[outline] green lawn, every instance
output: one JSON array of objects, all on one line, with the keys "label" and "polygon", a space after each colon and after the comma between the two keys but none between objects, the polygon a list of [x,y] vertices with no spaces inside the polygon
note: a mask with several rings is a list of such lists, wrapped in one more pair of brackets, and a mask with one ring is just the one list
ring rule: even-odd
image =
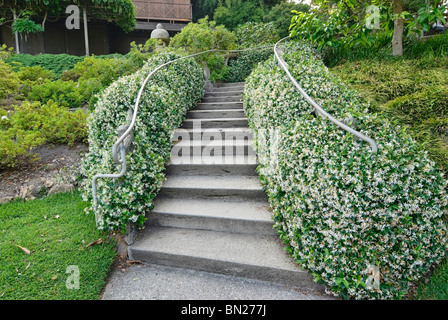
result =
[{"label": "green lawn", "polygon": [[[85,203],[78,192],[56,195],[26,202],[19,200],[0,206],[0,300],[87,300],[98,299],[111,265],[114,261],[116,254],[115,243],[104,234],[96,229],[93,216],[84,214]],[[76,270],[79,270],[79,289],[73,288],[76,284]],[[87,246],[101,238],[102,242],[95,245]],[[31,251],[29,255],[22,249],[18,245]]]}]

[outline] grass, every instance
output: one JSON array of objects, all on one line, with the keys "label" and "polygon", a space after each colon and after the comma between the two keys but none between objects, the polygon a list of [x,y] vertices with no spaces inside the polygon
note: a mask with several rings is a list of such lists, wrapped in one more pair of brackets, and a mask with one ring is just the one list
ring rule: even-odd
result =
[{"label": "grass", "polygon": [[414,293],[409,297],[415,300],[448,300],[448,261],[445,260],[432,274],[428,279],[422,281],[418,285]]},{"label": "grass", "polygon": [[[0,300],[94,300],[99,298],[110,268],[116,256],[115,242],[96,229],[93,217],[84,213],[85,203],[78,192],[50,196],[26,202],[18,200],[0,206]],[[79,271],[79,289],[69,289],[66,284],[67,280],[72,285],[73,272],[66,273],[69,266],[76,266]],[[98,244],[89,246],[87,245],[100,239],[104,240]],[[31,251],[29,255],[23,250],[18,245]]]}]

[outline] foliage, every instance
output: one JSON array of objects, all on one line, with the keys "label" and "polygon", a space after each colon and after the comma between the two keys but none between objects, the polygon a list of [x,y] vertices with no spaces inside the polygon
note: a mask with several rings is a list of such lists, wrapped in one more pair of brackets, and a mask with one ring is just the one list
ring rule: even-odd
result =
[{"label": "foliage", "polygon": [[413,25],[416,27],[418,27],[424,31],[429,31],[434,23],[439,20],[444,24],[446,24],[446,21],[444,17],[444,13],[447,8],[446,4],[438,7],[434,7],[426,3],[421,5],[416,19],[414,20]]},{"label": "foliage", "polygon": [[23,19],[19,18],[12,23],[12,32],[17,32],[20,34],[24,34],[26,39],[26,36],[30,33],[35,33],[42,32],[44,31],[41,25],[37,24],[33,21],[28,18]]},{"label": "foliage", "polygon": [[[228,30],[223,25],[217,26],[214,21],[208,21],[208,16],[202,19],[199,19],[198,23],[190,23],[171,39],[170,43],[170,47],[175,48],[183,48],[192,54],[214,49],[223,50],[231,50],[236,48],[236,37],[234,33]],[[196,60],[205,62],[210,70],[211,76],[211,81],[222,80],[226,77],[228,69],[224,64],[224,58],[222,57],[222,53],[207,53],[196,57]]]},{"label": "foliage", "polygon": [[275,44],[280,38],[274,25],[274,23],[251,22],[247,22],[247,23],[237,26],[234,31],[238,42],[238,47],[241,48],[255,47],[262,46],[266,44]]},{"label": "foliage", "polygon": [[239,25],[248,22],[262,22],[265,15],[272,7],[281,2],[277,0],[270,1],[262,0],[227,0],[225,1],[220,1],[214,13],[213,18],[217,23],[224,25],[227,29],[232,30]]},{"label": "foliage", "polygon": [[371,109],[399,122],[400,125],[407,128],[407,132],[428,151],[428,155],[439,164],[439,167],[448,173],[448,154],[446,110],[447,102],[448,80],[445,75],[448,64],[448,58],[429,61],[425,59],[403,59],[387,61],[382,61],[367,59],[358,61],[354,63],[346,63],[331,70],[358,91],[363,98],[371,104]]},{"label": "foliage", "polygon": [[222,81],[226,79],[229,71],[229,69],[225,64],[225,60],[224,56],[220,55],[210,55],[212,56],[207,57],[206,62],[208,67],[210,71],[210,80],[211,82]]},{"label": "foliage", "polygon": [[36,147],[45,143],[65,143],[70,145],[76,142],[86,141],[87,136],[86,121],[87,115],[82,111],[70,112],[65,108],[59,106],[51,101],[45,104],[37,102],[26,102],[16,106],[9,112],[1,110],[0,116],[2,120],[0,122],[0,166],[15,166],[22,156],[33,156],[28,152]]},{"label": "foliage", "polygon": [[7,44],[4,44],[0,46],[0,60],[4,60],[11,56],[15,55],[14,48],[10,47],[9,49],[6,45]]},{"label": "foliage", "polygon": [[22,67],[40,66],[46,69],[54,72],[56,76],[60,76],[65,70],[69,70],[73,68],[75,64],[83,60],[85,58],[71,55],[63,54],[41,54],[37,55],[23,54],[19,54],[5,59],[5,62],[11,65],[14,69],[18,71]]},{"label": "foliage", "polygon": [[47,82],[37,85],[33,86],[27,97],[29,99],[33,101],[38,101],[44,103],[51,101],[56,102],[60,105],[69,108],[78,108],[83,107],[88,100],[83,91],[79,90],[79,84],[72,81],[67,81],[57,80],[55,81]]},{"label": "foliage", "polygon": [[253,47],[267,47],[241,52],[239,52],[237,57],[229,60],[229,67],[225,78],[227,82],[241,82],[249,75],[254,67],[259,63],[271,57],[273,52],[272,45],[280,39],[274,27],[273,23],[261,23],[249,22],[237,27],[235,31],[238,41],[238,47],[242,49]]},{"label": "foliage", "polygon": [[229,60],[229,65],[226,77],[226,82],[240,82],[245,80],[250,74],[257,64],[266,60],[273,57],[273,50],[271,46],[266,48],[257,49],[255,50],[251,50],[239,53],[237,58]]},{"label": "foliage", "polygon": [[[17,200],[7,204],[0,205],[0,223],[2,227],[0,234],[0,250],[5,258],[0,267],[1,280],[0,284],[1,300],[98,300],[106,282],[107,276],[116,255],[116,245],[114,240],[102,232],[96,230],[91,218],[82,213],[87,204],[82,199],[78,191],[73,193],[59,194],[29,201]],[[79,270],[79,289],[68,290],[66,285],[73,273],[66,273],[69,266],[77,266]],[[99,245],[86,247],[90,243],[96,241],[100,238],[104,240]],[[31,251],[30,256],[14,245],[25,247]]]},{"label": "foliage", "polygon": [[197,22],[198,20],[207,16],[212,17],[213,13],[217,7],[219,2],[219,0],[191,0],[193,17],[193,22]]},{"label": "foliage", "polygon": [[182,29],[182,31],[171,38],[170,47],[177,48],[184,48],[191,53],[198,53],[204,51],[213,49],[228,50],[234,49],[236,46],[236,38],[234,34],[222,26],[217,26],[214,21],[208,21],[208,17],[198,20],[198,23],[190,23]]},{"label": "foliage", "polygon": [[[97,213],[101,219],[99,227],[106,230],[124,230],[129,221],[141,226],[145,219],[145,212],[152,208],[152,201],[160,188],[164,177],[163,172],[170,153],[172,133],[181,123],[187,110],[194,106],[202,97],[204,84],[202,68],[192,58],[179,60],[155,73],[143,92],[136,123],[131,150],[126,156],[128,171],[125,177],[118,179],[98,179],[98,208],[89,207],[87,211]],[[93,176],[99,173],[114,172],[118,169],[111,157],[111,149],[118,136],[117,130],[119,126],[126,124],[129,111],[133,110],[137,94],[144,79],[155,67],[181,56],[168,50],[163,50],[149,59],[141,70],[134,74],[120,78],[103,91],[88,121],[89,137],[89,152],[82,164],[84,200],[92,200],[91,185]]]},{"label": "foliage", "polygon": [[275,30],[276,30],[281,38],[287,37],[289,34],[289,26],[290,28],[292,18],[294,15],[292,12],[293,10],[297,12],[309,12],[310,6],[306,4],[297,3],[293,2],[283,2],[278,4],[273,7],[265,14],[263,18],[263,22],[267,23],[272,22],[274,25]]},{"label": "foliage", "polygon": [[20,86],[20,81],[18,77],[13,71],[11,67],[2,60],[0,58],[0,99],[2,99],[6,97],[11,94],[13,94],[17,92]]},{"label": "foliage", "polygon": [[[65,14],[65,9],[71,5],[77,5],[81,10],[85,6],[89,17],[113,23],[119,26],[123,31],[128,32],[132,31],[135,27],[136,21],[136,17],[135,8],[131,0],[3,0],[0,6],[0,11],[5,18],[12,19],[12,8],[16,11],[18,17],[17,22],[19,23],[16,28],[20,32],[30,32],[43,31],[43,25],[47,16],[58,17]],[[42,19],[42,27],[33,21],[38,19]]]},{"label": "foliage", "polygon": [[246,81],[244,107],[254,134],[255,148],[260,160],[259,172],[273,209],[275,225],[295,261],[312,273],[316,280],[326,285],[329,292],[342,298],[371,299],[400,299],[409,289],[410,284],[422,277],[432,265],[443,260],[447,246],[447,227],[443,219],[448,210],[447,182],[427,153],[406,133],[386,117],[365,112],[366,106],[356,92],[349,89],[346,84],[330,73],[310,48],[302,43],[288,44],[285,58],[294,76],[305,91],[335,117],[341,119],[354,116],[356,129],[371,137],[378,143],[379,151],[373,156],[369,145],[338,128],[327,120],[313,113],[313,109],[297,92],[279,67],[271,61],[260,64]]}]

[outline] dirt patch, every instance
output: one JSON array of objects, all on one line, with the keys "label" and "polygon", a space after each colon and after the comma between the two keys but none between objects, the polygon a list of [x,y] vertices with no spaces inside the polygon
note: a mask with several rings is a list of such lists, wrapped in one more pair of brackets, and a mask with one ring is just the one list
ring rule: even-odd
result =
[{"label": "dirt patch", "polygon": [[[35,161],[26,160],[21,162],[13,168],[0,168],[0,203],[4,203],[10,201],[15,198],[23,196],[26,187],[30,190],[34,189],[38,193],[45,189],[49,190],[56,185],[70,185],[74,187],[76,184],[76,173],[83,155],[88,151],[88,145],[81,143],[77,143],[70,147],[62,144],[58,145],[44,145],[34,149],[33,152],[37,157]],[[31,198],[37,197],[37,194],[32,194]]]}]

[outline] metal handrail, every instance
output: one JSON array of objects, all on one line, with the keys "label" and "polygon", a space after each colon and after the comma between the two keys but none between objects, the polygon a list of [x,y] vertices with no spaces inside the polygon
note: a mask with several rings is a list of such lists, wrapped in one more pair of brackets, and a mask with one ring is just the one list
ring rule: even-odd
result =
[{"label": "metal handrail", "polygon": [[307,94],[301,87],[296,80],[291,74],[288,69],[284,60],[280,56],[277,50],[278,44],[283,41],[290,38],[289,36],[280,40],[275,44],[274,49],[274,55],[280,65],[286,73],[289,78],[302,95],[315,109],[318,113],[327,118],[332,122],[341,128],[349,132],[360,139],[369,143],[371,147],[373,153],[377,153],[378,147],[374,140],[364,135],[350,127],[345,124],[339,120],[335,118],[328,113]]},{"label": "metal handrail", "polygon": [[[127,170],[126,163],[126,149],[124,141],[133,131],[136,121],[138,110],[142,95],[147,84],[151,77],[159,70],[179,60],[195,57],[203,54],[215,52],[243,52],[263,48],[272,47],[272,45],[268,45],[264,46],[233,50],[228,50],[212,49],[181,57],[167,62],[157,67],[147,76],[142,84],[138,93],[133,112],[131,122],[124,133],[117,139],[112,148],[112,158],[117,165],[123,165],[120,174],[98,174],[93,177],[92,184],[93,207],[97,207],[97,180],[100,178],[119,178],[125,175]],[[98,224],[99,218],[96,212],[95,213],[96,224]]]},{"label": "metal handrail", "polygon": [[[125,139],[132,134],[136,121],[139,106],[143,92],[150,78],[159,70],[179,60],[198,56],[203,54],[215,52],[243,52],[263,48],[272,47],[272,45],[263,46],[243,49],[233,50],[228,50],[212,49],[174,59],[163,64],[154,69],[145,79],[142,84],[138,93],[133,112],[131,122],[124,133],[117,139],[112,148],[112,157],[115,163],[122,166],[121,170],[119,174],[98,174],[93,177],[92,184],[93,207],[97,207],[97,180],[100,178],[119,178],[125,175],[127,170],[126,161],[126,152]],[[378,149],[376,143],[370,138],[353,129],[330,115],[309,96],[300,86],[291,74],[286,66],[284,61],[277,52],[277,47],[280,42],[290,37],[286,37],[277,42],[274,46],[274,55],[277,60],[295,86],[304,97],[318,112],[343,129],[351,133],[357,137],[369,143],[374,153],[376,153]],[[99,218],[96,212],[95,213],[96,223],[98,224]]]}]

